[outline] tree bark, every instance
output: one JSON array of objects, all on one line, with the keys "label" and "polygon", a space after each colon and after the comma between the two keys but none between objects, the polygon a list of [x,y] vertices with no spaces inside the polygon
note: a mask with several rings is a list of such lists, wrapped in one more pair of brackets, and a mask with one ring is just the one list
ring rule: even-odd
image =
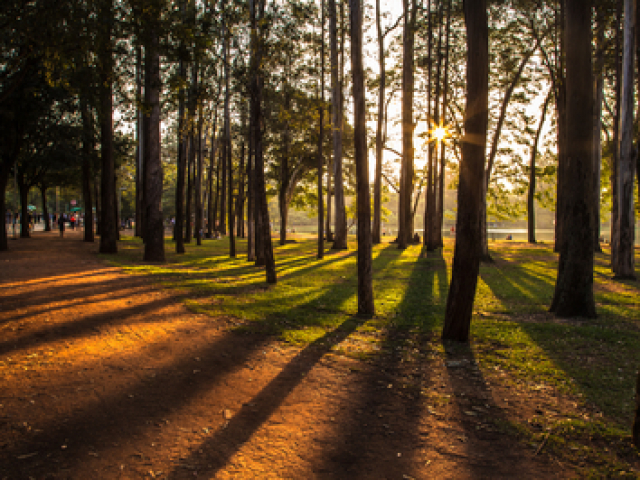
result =
[{"label": "tree bark", "polygon": [[[51,231],[51,223],[50,221],[46,195],[47,191],[47,185],[41,184],[39,187],[41,195],[42,203],[43,215],[43,219],[45,224],[44,231],[49,232]],[[91,202],[88,202],[89,210],[91,210]],[[87,205],[86,200],[83,199],[86,205]],[[86,226],[85,229],[86,232]]]},{"label": "tree bark", "polygon": [[161,142],[160,93],[161,88],[159,42],[159,37],[156,23],[159,18],[159,12],[153,12],[154,18],[147,20],[148,36],[145,51],[145,103],[149,112],[146,124],[145,143],[147,154],[146,158],[144,179],[145,183],[144,210],[146,231],[144,233],[145,244],[144,261],[163,262],[165,258],[164,241],[164,225],[162,211],[163,174],[161,158]]},{"label": "tree bark", "polygon": [[[142,183],[143,174],[142,169],[144,145],[143,144],[143,129],[142,120],[143,114],[142,109],[138,106],[136,117],[136,129],[137,141],[135,179],[136,177],[135,206],[135,237],[142,237],[143,213],[143,201],[142,194],[143,190]],[[143,99],[143,92],[142,71],[143,67],[142,60],[142,47],[138,46],[136,50],[136,99],[141,106]],[[181,59],[180,65],[181,72],[183,68],[183,63]]]},{"label": "tree bark", "polygon": [[620,156],[618,172],[618,232],[619,240],[616,261],[613,265],[616,279],[635,279],[635,237],[634,196],[633,187],[635,172],[636,157],[637,153],[634,149],[633,143],[634,125],[634,62],[636,26],[635,0],[625,0],[624,11],[624,18],[623,83],[621,104],[620,149]]},{"label": "tree bark", "polygon": [[195,158],[196,162],[195,166],[194,205],[194,236],[198,246],[202,246],[203,227],[202,223],[203,217],[202,191],[203,173],[203,161],[202,154],[203,144],[202,131],[204,122],[202,100],[200,99],[199,80],[199,62],[196,62],[196,75],[194,79],[195,84],[194,88],[197,93],[196,97],[197,107],[197,122],[195,143],[196,147]]},{"label": "tree bark", "polygon": [[378,103],[378,113],[376,133],[376,165],[374,185],[374,212],[372,232],[372,238],[373,244],[377,244],[381,243],[381,212],[382,178],[383,134],[385,99],[386,73],[384,41],[384,36],[382,30],[380,0],[376,0],[376,19],[378,50],[378,61],[380,72],[379,80]]},{"label": "tree bark", "polygon": [[[184,210],[185,190],[185,176],[187,168],[187,144],[185,118],[185,88],[182,86],[187,77],[185,62],[182,56],[185,53],[181,51],[181,57],[179,61],[179,76],[181,85],[178,92],[178,140],[177,163],[177,177],[175,203],[176,212],[175,216],[174,235],[176,243],[176,253],[181,254],[185,254],[184,237],[184,232],[185,214]],[[183,10],[184,3],[182,1],[181,10]]]},{"label": "tree bark", "polygon": [[333,243],[332,249],[347,249],[346,211],[345,210],[343,176],[342,169],[343,165],[342,152],[342,85],[339,78],[338,43],[337,38],[337,19],[336,4],[335,0],[329,0],[330,30],[331,65],[332,103],[333,155],[334,190],[335,212],[335,227]]},{"label": "tree bark", "polygon": [[231,95],[230,84],[230,65],[228,60],[230,44],[230,41],[227,35],[225,42],[224,64],[225,72],[225,103],[224,107],[225,123],[225,142],[226,162],[228,174],[228,218],[229,232],[230,258],[236,258],[236,252],[234,230],[233,199],[233,179],[232,156],[231,128],[230,111],[230,99]]},{"label": "tree bark", "polygon": [[456,239],[452,272],[452,277],[447,300],[442,338],[464,342],[468,342],[481,253],[480,244],[481,237],[480,222],[483,187],[486,141],[488,124],[489,61],[488,50],[488,28],[486,0],[464,1],[464,10],[467,32],[467,105],[464,124],[465,132],[463,140],[458,192],[458,214],[456,224]]},{"label": "tree bark", "polygon": [[[84,230],[84,242],[94,242],[93,221],[91,186],[91,163],[95,149],[94,136],[93,117],[87,105],[86,99],[81,98],[81,113],[83,133],[82,142],[83,155],[82,162],[82,190],[83,200],[85,207]],[[51,231],[50,225],[44,230]]]},{"label": "tree bark", "polygon": [[566,74],[566,154],[561,160],[565,162],[564,171],[569,173],[558,187],[564,191],[563,209],[557,212],[564,230],[560,244],[560,254],[555,292],[550,310],[560,317],[571,317],[580,316],[591,318],[596,316],[593,292],[593,260],[594,256],[593,239],[593,128],[584,128],[584,121],[593,115],[593,94],[591,48],[591,2],[583,0],[565,0],[566,15],[565,20]]},{"label": "tree bark", "polygon": [[615,35],[616,39],[615,58],[614,62],[616,71],[615,96],[615,101],[616,109],[614,118],[613,135],[613,142],[611,158],[611,174],[610,178],[612,195],[611,202],[610,238],[611,246],[611,263],[614,274],[618,260],[617,259],[619,247],[619,225],[618,221],[619,217],[619,178],[620,146],[619,141],[620,137],[621,101],[622,65],[620,57],[621,43],[620,38],[621,34],[620,25],[621,25],[623,0],[617,0]]},{"label": "tree bark", "polygon": [[362,13],[360,0],[349,0],[350,10],[351,44],[351,56],[353,83],[354,111],[354,139],[357,187],[357,222],[358,226],[357,237],[358,248],[357,255],[358,283],[358,314],[370,316],[374,314],[374,302],[372,282],[372,244],[371,231],[369,183],[366,130],[366,115],[364,81],[364,73],[362,55]]},{"label": "tree bark", "polygon": [[113,57],[111,36],[113,19],[112,5],[110,0],[104,3],[101,14],[103,29],[101,42],[103,42],[100,60],[100,105],[102,174],[101,185],[101,217],[100,240],[99,253],[117,253],[117,238],[118,230],[116,214],[115,168],[113,146]]},{"label": "tree bark", "polygon": [[263,17],[264,19],[265,0],[250,0],[251,38],[251,74],[250,78],[251,104],[251,113],[255,155],[256,211],[256,215],[260,220],[256,227],[256,238],[260,238],[261,245],[255,245],[261,248],[266,269],[266,279],[268,283],[275,284],[277,280],[271,238],[268,208],[266,194],[264,171],[262,127],[263,122],[262,115],[262,90],[263,86],[262,67]]},{"label": "tree bark", "polygon": [[406,248],[412,239],[413,230],[412,201],[414,169],[414,158],[413,135],[414,131],[413,110],[414,78],[414,50],[415,28],[417,10],[415,0],[411,0],[411,7],[408,0],[403,0],[404,16],[403,51],[402,84],[402,157],[399,206],[398,248],[402,249]]}]

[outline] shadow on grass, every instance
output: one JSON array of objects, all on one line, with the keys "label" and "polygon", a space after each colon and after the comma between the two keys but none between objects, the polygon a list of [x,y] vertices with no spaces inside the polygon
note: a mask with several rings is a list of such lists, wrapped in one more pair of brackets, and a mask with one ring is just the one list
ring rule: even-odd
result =
[{"label": "shadow on grass", "polygon": [[[526,258],[521,258],[521,263],[501,267],[484,267],[480,275],[495,297],[501,301],[507,310],[515,314],[544,312],[544,315],[532,319],[515,315],[512,321],[487,321],[483,326],[484,341],[498,340],[509,345],[507,369],[516,370],[529,382],[550,382],[565,391],[575,390],[586,400],[586,404],[593,406],[625,430],[630,430],[632,411],[632,397],[636,369],[640,363],[640,333],[637,320],[633,319],[633,305],[629,302],[627,308],[620,304],[617,312],[607,308],[607,314],[597,319],[558,319],[546,313],[552,297],[555,280],[548,275],[535,276],[535,269],[528,267]],[[624,300],[631,302],[640,295],[637,285],[629,285],[636,288],[635,295]],[[518,305],[517,300],[525,297],[527,303]],[[600,294],[600,298],[607,298],[607,294]],[[599,308],[601,314],[605,309]]]},{"label": "shadow on grass", "polygon": [[377,259],[387,257],[397,259],[382,270],[375,262],[376,275],[385,277],[402,275],[407,278],[403,298],[381,326],[380,348],[377,353],[370,355],[366,371],[349,380],[356,390],[349,399],[348,407],[340,412],[336,418],[336,426],[322,445],[327,449],[318,456],[324,460],[319,472],[338,474],[354,478],[418,478],[421,474],[415,467],[420,464],[421,451],[428,440],[422,428],[424,411],[421,393],[425,385],[433,381],[427,358],[432,355],[433,338],[438,327],[447,287],[446,265],[442,257],[419,258],[399,263],[402,252],[391,246],[382,250]]}]

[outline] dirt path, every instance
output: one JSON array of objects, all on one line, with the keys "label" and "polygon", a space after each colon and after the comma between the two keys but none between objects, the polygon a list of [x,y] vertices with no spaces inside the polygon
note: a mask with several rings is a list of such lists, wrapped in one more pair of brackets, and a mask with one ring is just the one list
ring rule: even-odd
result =
[{"label": "dirt path", "polygon": [[527,415],[536,402],[490,384],[467,354],[452,354],[445,363],[427,350],[419,353],[420,362],[391,355],[365,362],[331,354],[330,347],[350,333],[347,326],[304,348],[292,347],[260,334],[237,333],[233,320],[191,314],[176,296],[141,277],[128,275],[101,262],[96,255],[97,244],[87,245],[80,240],[80,234],[67,232],[63,240],[54,233],[35,233],[34,238],[10,241],[10,252],[0,252],[0,479],[275,478],[307,479],[560,478],[572,476],[573,471],[497,428],[514,415]]}]

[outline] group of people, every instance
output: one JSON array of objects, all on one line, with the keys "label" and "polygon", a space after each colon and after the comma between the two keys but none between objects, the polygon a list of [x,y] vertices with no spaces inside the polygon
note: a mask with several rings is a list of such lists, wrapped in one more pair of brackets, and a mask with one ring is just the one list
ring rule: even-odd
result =
[{"label": "group of people", "polygon": [[58,224],[61,238],[63,237],[65,229],[65,223],[68,222],[72,230],[75,230],[76,225],[80,226],[80,219],[75,213],[70,215],[62,214],[58,215],[56,220]]}]

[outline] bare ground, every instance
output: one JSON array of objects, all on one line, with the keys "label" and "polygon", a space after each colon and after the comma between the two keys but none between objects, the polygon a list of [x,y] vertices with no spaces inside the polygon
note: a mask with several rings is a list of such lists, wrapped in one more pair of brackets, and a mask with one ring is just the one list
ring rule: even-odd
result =
[{"label": "bare ground", "polygon": [[239,332],[232,318],[214,318],[192,314],[174,292],[161,288],[145,277],[128,275],[99,260],[96,245],[83,243],[79,232],[66,232],[64,240],[55,233],[36,233],[33,238],[10,241],[10,251],[0,253],[0,479],[276,478],[299,479],[564,478],[577,476],[577,470],[500,428],[512,422],[523,423],[541,409],[562,409],[567,401],[550,392],[524,393],[479,370],[470,351],[450,349],[445,361],[431,350],[436,341],[425,340],[410,360],[390,353],[365,361],[333,354],[330,347],[350,334],[349,323],[306,348],[294,347],[260,333]]}]

